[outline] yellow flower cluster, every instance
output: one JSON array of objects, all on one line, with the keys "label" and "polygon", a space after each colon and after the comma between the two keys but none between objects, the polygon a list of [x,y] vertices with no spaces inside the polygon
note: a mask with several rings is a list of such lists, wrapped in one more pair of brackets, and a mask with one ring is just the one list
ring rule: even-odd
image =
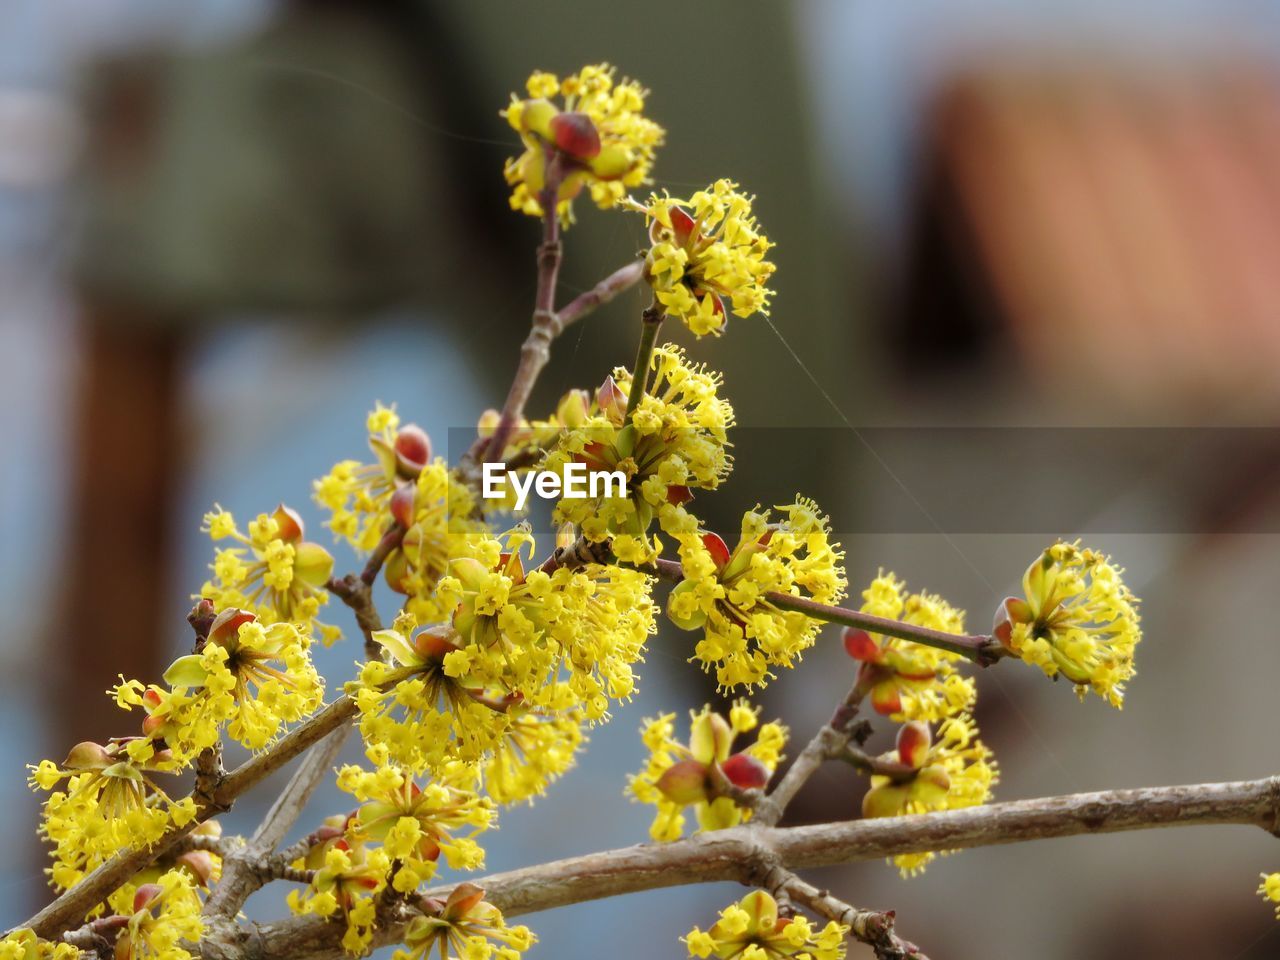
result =
[{"label": "yellow flower cluster", "polygon": [[[454,762],[420,787],[409,772],[386,764],[372,772],[350,764],[338,772],[338,786],[361,802],[347,827],[346,840],[353,848],[372,842],[381,844],[389,859],[398,866],[391,883],[397,891],[407,894],[435,875],[437,861],[442,854],[451,869],[475,870],[484,866],[484,850],[471,838],[489,828],[493,821],[493,803],[476,793],[476,772],[468,766]],[[469,826],[470,832],[462,836],[457,832]]]},{"label": "yellow flower cluster", "polygon": [[[175,764],[164,752],[155,754],[147,764],[131,758],[127,743],[115,742],[105,745],[86,741],[74,747],[60,766],[46,759],[33,768],[30,779],[32,787],[51,792],[44,805],[40,833],[52,844],[50,882],[61,890],[75,885],[83,876],[122,849],[148,845],[158,839],[172,825],[186,825],[196,816],[196,806],[190,797],[174,802],[152,778],[155,773],[172,769]],[[64,789],[53,789],[66,780]]]},{"label": "yellow flower cluster", "polygon": [[770,894],[757,889],[721,912],[719,920],[705,933],[696,927],[684,938],[690,957],[705,958],[713,956],[720,960],[781,960],[788,957],[797,960],[844,960],[849,927],[831,921],[819,930],[803,915],[780,917],[777,903]]},{"label": "yellow flower cluster", "polygon": [[351,459],[339,462],[325,476],[313,482],[313,497],[319,505],[331,513],[327,524],[338,538],[345,540],[358,550],[368,552],[376,547],[393,519],[393,495],[414,482],[432,461],[430,439],[420,428],[412,424],[402,426],[394,407],[388,408],[379,403],[367,418],[368,441],[376,462],[368,465]]},{"label": "yellow flower cluster", "polygon": [[132,913],[116,941],[115,960],[191,960],[192,955],[183,944],[199,942],[204,930],[200,901],[191,878],[184,870],[171,870],[160,876],[156,883],[141,885],[135,892]]},{"label": "yellow flower cluster", "polygon": [[[844,633],[845,648],[852,657],[862,663],[860,679],[876,712],[898,721],[920,720],[934,722],[972,710],[976,696],[974,681],[957,673],[956,666],[962,659],[959,655],[922,644],[896,638],[873,635],[861,630],[847,629]],[[882,572],[862,593],[862,612],[948,633],[964,634],[964,612],[953,607],[939,596],[925,593],[907,594],[905,584],[893,574]]]},{"label": "yellow flower cluster", "polygon": [[1260,874],[1262,882],[1259,886],[1257,892],[1265,899],[1276,905],[1277,917],[1280,918],[1280,872],[1270,874]]},{"label": "yellow flower cluster", "polygon": [[[572,200],[586,187],[597,206],[604,210],[617,204],[629,189],[646,183],[653,165],[655,149],[663,142],[665,131],[642,114],[647,91],[631,80],[615,81],[615,70],[607,64],[587,66],[562,80],[541,70],[531,75],[526,85],[527,99],[512,96],[510,105],[500,113],[523,140],[524,152],[504,164],[504,177],[513,189],[510,199],[512,209],[537,217],[544,215],[540,195],[547,187],[549,166],[554,164],[559,185],[556,200],[557,214],[563,223],[572,222]],[[563,98],[560,107],[551,101],[558,96]]]},{"label": "yellow flower cluster", "polygon": [[[635,801],[656,805],[657,810],[649,834],[660,843],[677,839],[684,833],[684,807],[693,806],[701,830],[716,830],[735,826],[750,817],[750,811],[739,807],[731,797],[723,794],[722,782],[743,789],[763,789],[781,761],[788,730],[776,721],[759,725],[759,710],[741,699],[734,702],[727,719],[707,706],[691,714],[690,739],[685,745],[674,738],[674,713],[645,721],[641,738],[651,754],[643,770],[629,779],[628,792]],[[733,744],[738,735],[758,728],[756,740],[741,751],[733,752]]]},{"label": "yellow flower cluster", "polygon": [[[369,662],[351,688],[361,713],[360,726],[366,745],[413,771],[434,770],[451,760],[489,761],[489,776],[507,802],[541,792],[550,780],[567,769],[581,734],[577,726],[605,718],[610,700],[629,699],[634,689],[633,666],[641,657],[655,618],[648,576],[610,564],[525,572],[520,554],[534,545],[526,529],[518,527],[501,539],[489,537],[472,541],[469,555],[453,560],[437,588],[443,608],[452,610],[451,622],[409,636],[398,628],[374,634],[390,655],[390,663]],[[561,738],[554,751],[542,758],[530,759],[524,749],[550,737]]]},{"label": "yellow flower cluster", "polygon": [[215,541],[231,539],[243,546],[217,549],[212,566],[213,577],[203,585],[200,596],[210,600],[217,609],[240,608],[250,610],[265,623],[292,622],[309,631],[317,625],[327,646],[341,636],[337,627],[314,623],[320,607],[329,601],[325,585],[333,571],[334,558],[323,546],[305,540],[303,520],[293,509],[281,504],[272,515],[262,514],[249,524],[247,536],[240,531],[232,514],[217,507],[205,516],[203,529]]},{"label": "yellow flower cluster", "polygon": [[281,622],[264,625],[249,611],[230,609],[218,613],[200,652],[179,658],[168,668],[164,678],[170,689],[126,679],[113,690],[117,703],[124,709],[140,705],[149,714],[143,724],[144,738],[129,743],[130,756],[145,761],[161,742],[173,763],[184,767],[204,749],[216,743],[223,723],[231,737],[249,749],[262,750],[274,740],[286,724],[301,720],[323,703],[323,685],[310,658],[309,639],[291,623]]},{"label": "yellow flower cluster", "polygon": [[392,863],[386,851],[380,847],[371,849],[358,845],[353,847],[339,834],[337,838],[326,841],[315,853],[316,863],[307,865],[316,871],[311,884],[304,889],[291,891],[286,900],[294,914],[330,918],[340,914],[346,929],[341,942],[344,950],[355,957],[366,953],[372,940],[377,911],[377,897],[385,888]]},{"label": "yellow flower cluster", "polygon": [[408,925],[403,936],[404,948],[396,950],[391,960],[427,960],[435,949],[441,958],[458,958],[462,960],[516,960],[536,942],[536,936],[525,926],[508,926],[499,910],[484,898],[484,891],[473,883],[458,884],[444,901],[428,901],[427,906],[434,908],[430,913],[415,917]]},{"label": "yellow flower cluster", "polygon": [[721,688],[765,683],[774,667],[791,667],[814,640],[820,623],[804,614],[780,608],[766,596],[771,592],[790,594],[828,605],[841,599],[845,586],[840,546],[830,540],[827,520],[813,501],[798,497],[794,504],[778,507],[783,516],[775,522],[759,508],[744,515],[739,541],[731,551],[717,534],[682,533],[679,550],[685,579],[670,593],[668,617],[683,629],[705,631],[695,648],[695,657],[708,669],[714,669]]},{"label": "yellow flower cluster", "polygon": [[[870,789],[863,798],[862,810],[865,817],[884,817],[965,808],[986,803],[998,778],[997,767],[989,749],[978,739],[976,726],[971,717],[963,714],[947,718],[939,724],[935,738],[926,724],[914,720],[899,728],[895,750],[880,757],[886,771],[872,775]],[[926,853],[900,855],[892,859],[904,876],[910,876],[923,870],[935,855]]]},{"label": "yellow flower cluster", "polygon": [[773,244],[759,231],[752,210],[753,198],[738,191],[735,181],[721,179],[686,199],[652,195],[646,205],[633,204],[649,221],[652,246],[646,257],[646,274],[656,298],[668,314],[676,316],[698,337],[710,334],[719,335],[727,325],[729,311],[742,318],[758,312],[767,314],[771,292],[766,285],[777,267],[765,258]]},{"label": "yellow flower cluster", "polygon": [[646,535],[655,515],[662,529],[673,535],[696,528],[696,520],[684,508],[694,489],[713,490],[728,476],[732,465],[727,435],[735,420],[731,405],[719,395],[720,376],[688,361],[680,348],[669,344],[655,348],[651,362],[652,381],[629,422],[625,419],[626,398],[631,388],[632,373],[619,367],[597,392],[595,403],[574,420],[576,426],[565,431],[555,449],[547,456],[542,468],[562,473],[570,463],[584,463],[589,471],[619,471],[628,479],[625,497],[589,497],[559,500],[554,519],[577,525],[587,539],[597,542],[613,537],[613,551],[622,560],[645,563],[657,555]]},{"label": "yellow flower cluster", "polygon": [[503,726],[502,739],[483,767],[483,782],[486,793],[498,804],[507,805],[522,801],[531,801],[573,766],[577,752],[585,740],[581,711],[573,710],[559,714],[540,713],[513,705],[507,710],[508,722]]},{"label": "yellow flower cluster", "polygon": [[0,960],[78,960],[82,955],[78,948],[60,941],[52,942],[41,939],[29,928],[18,928],[10,931],[0,939]]},{"label": "yellow flower cluster", "polygon": [[1134,675],[1134,651],[1141,638],[1137,600],[1120,577],[1122,572],[1106,555],[1081,547],[1078,541],[1071,543],[1060,542],[1049,548],[1028,568],[1023,578],[1024,598],[1007,598],[997,610],[993,634],[1016,656],[1040,668],[1050,677],[1061,675],[1073,683],[1082,700],[1090,689],[1119,709],[1123,704],[1125,683]]}]

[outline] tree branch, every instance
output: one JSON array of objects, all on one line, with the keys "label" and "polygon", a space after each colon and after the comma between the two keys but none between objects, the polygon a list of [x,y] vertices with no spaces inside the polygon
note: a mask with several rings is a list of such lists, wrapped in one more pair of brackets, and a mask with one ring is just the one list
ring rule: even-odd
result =
[{"label": "tree branch", "polygon": [[892,911],[884,912],[859,909],[810,884],[784,868],[776,867],[768,878],[768,885],[785,894],[792,902],[800,904],[819,916],[849,926],[851,937],[871,946],[878,960],[929,960],[915,944],[902,940],[894,931],[895,915]]},{"label": "tree branch", "polygon": [[[782,828],[753,824],[696,836],[669,844],[646,844],[581,856],[489,876],[475,881],[508,917],[634,892],[727,879],[751,884],[761,858],[771,857],[790,870],[875,860],[907,853],[949,850],[1086,834],[1096,834],[1198,824],[1245,824],[1280,832],[1280,776],[1260,780],[1109,791],[1000,803],[932,814]],[[202,946],[206,960],[254,960],[262,957],[289,956],[293,960],[338,960],[342,927],[316,918],[295,918],[262,925],[242,925],[232,934],[210,938]],[[374,947],[397,941],[403,927],[397,923],[377,932]],[[444,897],[449,887],[428,891],[428,895]]]},{"label": "tree branch", "polygon": [[253,893],[274,876],[286,876],[279,870],[288,868],[288,860],[279,868],[269,862],[270,856],[302,813],[319,783],[332,768],[344,744],[350,728],[343,726],[312,747],[249,841],[225,858],[221,877],[209,897],[203,910],[205,916],[234,917]]},{"label": "tree branch", "polygon": [[64,931],[82,922],[85,915],[136,873],[170,850],[190,833],[196,825],[231,807],[235,799],[299,755],[316,742],[349,721],[357,712],[356,701],[344,695],[319,711],[279,740],[267,751],[257,755],[224,776],[212,791],[206,802],[198,804],[196,818],[182,826],[173,826],[151,846],[126,850],[100,866],[20,926],[30,928],[42,939],[55,939]]}]

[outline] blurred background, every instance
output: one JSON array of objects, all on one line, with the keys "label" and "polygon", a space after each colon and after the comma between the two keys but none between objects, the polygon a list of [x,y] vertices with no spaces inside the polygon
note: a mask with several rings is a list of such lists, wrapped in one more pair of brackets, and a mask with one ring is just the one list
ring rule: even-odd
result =
[{"label": "blurred background", "polygon": [[[198,519],[215,501],[245,519],[286,499],[318,529],[309,483],[338,459],[365,456],[364,412],[383,400],[443,442],[504,396],[531,307],[536,223],[507,211],[501,164],[517,147],[498,110],[534,67],[563,73],[605,59],[652,88],[648,112],[669,130],[654,185],[680,195],[727,174],[754,192],[779,265],[773,319],[734,320],[725,338],[687,345],[722,371],[741,426],[734,477],[700,505],[715,526],[799,489],[820,499],[845,543],[854,594],[883,567],[968,609],[975,630],[1052,538],[1080,536],[1117,556],[1144,603],[1146,638],[1123,716],[1011,663],[980,678],[979,721],[1001,764],[1000,798],[1277,773],[1274,712],[1280,652],[1270,601],[1280,568],[1280,63],[1280,7],[1243,0],[796,2],[733,0],[633,5],[402,0],[7,0],[0,11],[0,501],[0,837],[0,926],[18,922],[47,897],[23,766],[122,722],[103,692],[122,673],[151,680],[190,643],[184,618],[212,555]],[[1253,892],[1259,871],[1280,869],[1280,845],[1256,829],[1200,828],[966,851],[905,882],[881,862],[815,873],[815,880],[856,905],[898,910],[900,932],[937,957],[1251,958],[1280,956],[1275,920]],[[502,869],[645,839],[650,812],[620,799],[626,773],[641,766],[640,719],[716,698],[687,657],[688,638],[664,627],[644,667],[642,694],[593,735],[589,757],[536,806],[505,812],[487,866]],[[656,892],[528,918],[543,941],[532,956],[682,957],[678,937],[741,893],[728,886]],[[544,376],[533,408],[633,357],[638,292],[569,331]],[[831,630],[803,666],[768,689],[765,714],[787,720],[798,750],[852,681],[853,668]],[[635,219],[579,206],[567,243],[566,293],[587,288],[643,245]],[[834,767],[812,780],[790,819],[843,819],[858,810],[862,783]],[[348,676],[356,652],[343,644],[320,655],[332,685]],[[252,827],[269,790],[228,817],[231,829]],[[273,888],[250,902],[252,916],[280,914],[282,894]]]}]

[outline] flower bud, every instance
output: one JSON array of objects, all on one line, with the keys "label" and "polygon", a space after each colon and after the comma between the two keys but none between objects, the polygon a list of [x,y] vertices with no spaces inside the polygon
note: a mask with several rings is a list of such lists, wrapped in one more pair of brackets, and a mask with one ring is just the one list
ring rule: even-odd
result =
[{"label": "flower bud", "polygon": [[548,125],[551,133],[551,138],[557,149],[578,160],[589,160],[599,155],[601,151],[600,137],[595,124],[587,114],[580,112],[562,112],[551,118]]},{"label": "flower bud", "polygon": [[470,911],[484,899],[485,891],[474,883],[463,882],[455,886],[446,900],[442,914],[443,918],[450,921],[455,921],[465,918]]},{"label": "flower bud", "polygon": [[334,557],[321,545],[307,540],[295,545],[294,573],[303,583],[318,588],[328,581],[334,570]]},{"label": "flower bud", "polygon": [[729,782],[742,789],[761,789],[768,783],[771,773],[762,761],[746,752],[740,752],[731,756],[721,764],[721,770]]},{"label": "flower bud", "polygon": [[416,485],[405,483],[397,486],[390,500],[390,512],[392,517],[403,527],[407,529],[413,525],[415,511]]},{"label": "flower bud", "polygon": [[164,727],[167,722],[167,718],[157,715],[148,715],[142,720],[141,729],[144,736],[150,738],[155,737],[158,732]]},{"label": "flower bud", "polygon": [[191,850],[174,859],[176,864],[187,869],[193,876],[199,886],[207,888],[213,876],[213,865],[212,858],[209,852],[201,850]]},{"label": "flower bud", "polygon": [[68,754],[62,765],[66,770],[102,770],[116,762],[106,747],[92,741],[85,741],[75,745]]},{"label": "flower bud", "polygon": [[674,506],[681,506],[686,503],[690,502],[694,499],[694,495],[690,487],[683,485],[676,485],[674,484],[667,487],[667,502]]},{"label": "flower bud", "polygon": [[556,414],[559,421],[568,428],[579,428],[587,419],[589,415],[590,397],[586,390],[572,389],[563,396],[557,406]]},{"label": "flower bud", "polygon": [[717,570],[724,570],[730,561],[731,553],[724,540],[718,535],[714,533],[703,533],[702,542],[710,554]]},{"label": "flower bud", "polygon": [[549,101],[543,98],[537,98],[521,101],[518,105],[518,127],[521,132],[527,132],[536,134],[546,140],[552,140],[551,123],[559,113],[558,109]]},{"label": "flower bud", "polygon": [[1012,626],[1016,623],[1030,623],[1034,618],[1029,604],[1021,598],[1015,597],[1007,597],[997,606],[993,619],[992,636],[1006,648],[1011,649]]},{"label": "flower bud", "polygon": [[692,718],[689,748],[694,758],[703,763],[723,762],[727,759],[734,734],[728,722],[719,714],[709,710],[705,710]]},{"label": "flower bud", "polygon": [[910,767],[918,769],[923,765],[932,741],[930,729],[927,724],[917,721],[913,721],[904,724],[898,731],[896,744],[900,762]]},{"label": "flower bud", "polygon": [[587,165],[593,175],[598,179],[607,181],[619,179],[632,170],[636,163],[636,158],[632,151],[622,145],[611,145],[602,148],[597,155],[589,160]]},{"label": "flower bud", "polygon": [[431,458],[431,444],[428,436],[417,424],[406,424],[397,432],[394,442],[397,471],[402,476],[413,480],[418,476]]},{"label": "flower bud", "polygon": [[869,790],[864,796],[862,802],[862,815],[867,818],[891,817],[899,815],[904,809],[908,799],[909,787],[892,783],[885,783]]},{"label": "flower bud", "polygon": [[235,608],[227,608],[218,614],[211,625],[208,636],[208,641],[226,647],[238,637],[239,629],[243,624],[256,620],[256,615],[247,611]]},{"label": "flower bud", "polygon": [[414,637],[413,644],[416,652],[426,660],[437,662],[442,661],[447,654],[460,649],[458,645],[451,641],[457,638],[456,632],[448,626],[442,624],[426,628]]},{"label": "flower bud", "polygon": [[842,638],[845,651],[851,658],[866,663],[874,663],[880,658],[881,650],[879,645],[867,631],[850,627],[846,627],[843,633]]},{"label": "flower bud", "polygon": [[133,904],[133,910],[135,914],[149,908],[151,905],[162,892],[161,886],[157,884],[143,884],[136,889]]},{"label": "flower bud", "polygon": [[388,586],[395,592],[407,595],[409,590],[407,581],[412,572],[408,558],[403,550],[397,550],[392,553],[384,563],[383,572],[384,579]]},{"label": "flower bud", "polygon": [[932,764],[923,768],[916,777],[912,785],[912,793],[913,799],[917,799],[928,804],[940,804],[946,797],[950,790],[951,782],[950,777],[945,768],[939,764]]},{"label": "flower bud", "polygon": [[300,540],[304,533],[304,526],[302,518],[296,510],[281,503],[272,514],[272,519],[277,523],[278,529],[277,535],[280,539],[290,543]]},{"label": "flower bud", "polygon": [[601,386],[597,389],[596,398],[597,405],[602,414],[615,423],[621,423],[625,415],[627,399],[611,376],[607,376]]},{"label": "flower bud", "polygon": [[666,770],[654,785],[668,800],[681,805],[696,803],[708,799],[706,765],[694,759],[686,759],[676,763]]}]

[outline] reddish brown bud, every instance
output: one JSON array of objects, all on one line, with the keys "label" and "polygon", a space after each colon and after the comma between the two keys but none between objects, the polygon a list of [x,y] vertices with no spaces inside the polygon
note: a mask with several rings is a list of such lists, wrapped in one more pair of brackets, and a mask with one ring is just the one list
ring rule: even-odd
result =
[{"label": "reddish brown bud", "polygon": [[442,915],[445,920],[455,921],[465,918],[473,908],[483,900],[485,891],[474,883],[464,882],[458,884],[451,892],[445,902]]},{"label": "reddish brown bud", "polygon": [[898,732],[896,744],[900,762],[907,766],[918,769],[923,765],[932,742],[931,733],[927,724],[917,721],[913,721],[903,725]]},{"label": "reddish brown bud", "polygon": [[398,485],[390,500],[390,512],[393,518],[406,529],[413,525],[414,520],[416,491],[415,484],[406,483]]},{"label": "reddish brown bud", "polygon": [[718,535],[714,533],[704,533],[701,540],[709,553],[718,570],[723,570],[729,562],[731,554],[724,540]]},{"label": "reddish brown bud", "polygon": [[1006,648],[1010,647],[1012,632],[1013,623],[1030,623],[1033,619],[1032,611],[1028,603],[1020,597],[1007,597],[997,606],[993,619],[992,636]]},{"label": "reddish brown bud", "polygon": [[720,769],[729,782],[742,789],[761,789],[767,784],[771,774],[769,770],[762,761],[746,752],[740,752],[731,756],[721,764]]},{"label": "reddish brown bud", "polygon": [[209,642],[224,646],[236,638],[240,627],[246,623],[256,620],[256,615],[247,611],[235,608],[228,608],[219,613],[211,625],[208,637]]},{"label": "reddish brown bud", "polygon": [[156,715],[149,715],[142,720],[141,728],[143,735],[147,737],[154,737],[157,733],[166,723],[166,718]]},{"label": "reddish brown bud", "polygon": [[394,450],[396,457],[398,471],[402,476],[412,479],[417,477],[430,460],[432,451],[429,436],[415,424],[407,424],[399,429],[394,441]]},{"label": "reddish brown bud", "polygon": [[688,486],[682,485],[670,485],[667,489],[667,500],[669,504],[676,506],[680,506],[693,500],[695,496]]},{"label": "reddish brown bud", "polygon": [[277,536],[284,541],[292,543],[302,538],[304,534],[304,523],[299,513],[281,502],[272,515],[272,519],[277,523],[278,529]]},{"label": "reddish brown bud", "polygon": [[162,889],[160,885],[152,883],[153,884],[143,884],[136,889],[133,904],[133,909],[135,913],[139,912],[148,908],[161,893]]},{"label": "reddish brown bud", "polygon": [[413,643],[415,649],[424,659],[437,662],[443,661],[444,657],[449,653],[455,651],[460,648],[450,640],[455,635],[453,630],[444,624],[427,628],[415,636]]},{"label": "reddish brown bud", "polygon": [[875,662],[879,659],[881,651],[879,645],[867,631],[846,626],[842,636],[845,651],[851,658],[863,662]]},{"label": "reddish brown bud", "polygon": [[590,159],[600,154],[601,144],[596,126],[587,114],[580,112],[562,112],[550,119],[549,126],[553,141],[558,149],[576,159]]}]

